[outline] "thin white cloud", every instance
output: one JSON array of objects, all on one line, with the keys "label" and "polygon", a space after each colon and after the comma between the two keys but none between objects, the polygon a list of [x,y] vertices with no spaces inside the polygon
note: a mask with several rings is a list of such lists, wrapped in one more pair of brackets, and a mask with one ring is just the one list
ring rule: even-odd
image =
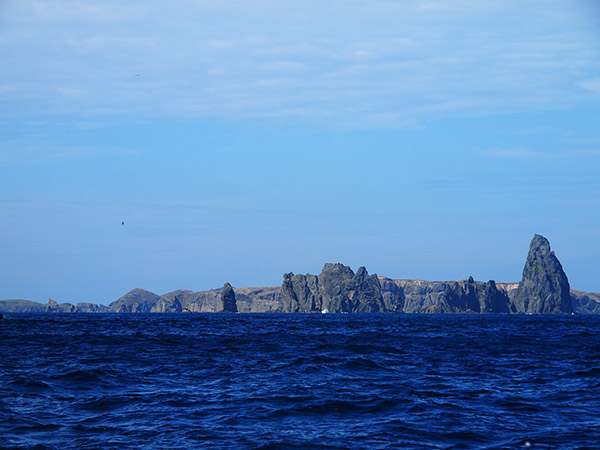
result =
[{"label": "thin white cloud", "polygon": [[569,106],[589,99],[581,89],[599,92],[600,82],[594,75],[600,71],[600,58],[592,29],[586,26],[584,9],[557,1],[507,2],[443,1],[390,1],[324,2],[313,0],[284,3],[267,0],[249,3],[233,0],[224,2],[184,1],[170,4],[154,1],[128,3],[56,0],[49,2],[10,2],[2,19],[0,50],[6,63],[0,76],[0,105],[0,115],[25,115],[65,113],[85,115],[104,113],[149,117],[214,117],[234,119],[293,116],[321,124],[376,126],[392,126],[450,114],[483,114]]},{"label": "thin white cloud", "polygon": [[600,78],[596,78],[594,79],[590,79],[579,82],[579,86],[585,90],[593,92],[597,94],[600,94]]},{"label": "thin white cloud", "polygon": [[520,159],[562,159],[564,160],[577,158],[578,159],[589,157],[595,157],[600,154],[600,150],[596,148],[570,148],[557,152],[548,152],[523,148],[516,148],[508,149],[496,148],[481,152],[481,154],[489,156],[505,158]]},{"label": "thin white cloud", "polygon": [[0,164],[32,164],[54,160],[77,159],[88,159],[100,157],[114,156],[135,155],[139,152],[134,150],[121,149],[75,146],[69,147],[65,146],[45,145],[24,145],[6,144],[0,143]]},{"label": "thin white cloud", "polygon": [[509,158],[528,159],[547,158],[552,156],[548,154],[540,151],[536,151],[527,149],[494,149],[483,152],[486,155],[500,157]]},{"label": "thin white cloud", "polygon": [[264,64],[263,67],[264,69],[270,71],[295,71],[300,70],[306,68],[306,65],[298,62],[292,61],[274,61]]},{"label": "thin white cloud", "polygon": [[83,1],[55,0],[53,1],[39,1],[23,2],[25,7],[29,4],[30,9],[33,14],[45,21],[72,21],[109,22],[145,18],[150,10],[142,6],[133,6],[121,3],[100,3],[96,1]]}]

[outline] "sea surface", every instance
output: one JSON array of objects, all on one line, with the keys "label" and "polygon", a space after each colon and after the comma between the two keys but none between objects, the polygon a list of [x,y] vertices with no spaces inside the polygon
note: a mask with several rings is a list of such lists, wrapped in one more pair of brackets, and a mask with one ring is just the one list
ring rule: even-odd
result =
[{"label": "sea surface", "polygon": [[600,316],[413,315],[371,314],[347,315],[171,314],[125,315],[63,314],[8,314],[0,322],[0,449],[543,449],[600,449]]}]

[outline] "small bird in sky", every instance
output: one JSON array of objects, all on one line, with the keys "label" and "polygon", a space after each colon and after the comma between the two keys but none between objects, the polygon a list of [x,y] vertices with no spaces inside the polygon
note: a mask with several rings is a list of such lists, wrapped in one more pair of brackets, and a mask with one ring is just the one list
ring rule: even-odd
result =
[{"label": "small bird in sky", "polygon": [[123,222],[122,220],[121,225],[124,225],[124,221]]}]

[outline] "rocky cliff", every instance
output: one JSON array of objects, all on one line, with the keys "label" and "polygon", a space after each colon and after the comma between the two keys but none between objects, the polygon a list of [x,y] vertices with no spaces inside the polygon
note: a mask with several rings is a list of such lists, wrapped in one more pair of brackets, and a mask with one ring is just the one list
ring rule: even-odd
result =
[{"label": "rocky cliff", "polygon": [[374,275],[369,276],[366,269],[362,266],[355,274],[350,267],[339,263],[335,264],[326,263],[318,276],[310,274],[303,275],[290,273],[285,274],[281,290],[282,312],[320,312],[325,311],[332,312],[382,312],[386,310],[378,277]]},{"label": "rocky cliff", "polygon": [[564,313],[573,313],[569,282],[560,262],[550,247],[548,240],[540,235],[535,235],[530,244],[529,251],[523,271],[522,279],[517,289],[512,291],[510,296],[511,304],[511,311],[519,313],[543,314]]},{"label": "rocky cliff", "polygon": [[442,282],[435,282],[419,280],[386,280],[385,286],[393,286],[398,290],[393,293],[399,300],[396,305],[401,305],[400,312],[411,313],[509,313],[509,298],[505,291],[498,289],[494,281],[482,282],[476,281],[471,277],[465,280]]},{"label": "rocky cliff", "polygon": [[221,303],[221,312],[230,313],[234,313],[238,312],[237,305],[236,296],[234,291],[231,285],[227,281],[223,287],[221,291],[221,297],[220,295]]},{"label": "rocky cliff", "polygon": [[9,299],[5,300],[0,300],[0,312],[5,313],[38,313],[45,312],[46,306],[47,305],[29,300],[19,299]]},{"label": "rocky cliff", "polygon": [[234,290],[236,297],[238,312],[245,313],[253,313],[280,312],[282,309],[282,301],[281,290],[279,286],[275,287],[250,287],[234,288]]},{"label": "rocky cliff", "polygon": [[[156,297],[154,303],[148,312],[192,312],[196,313],[217,312],[223,311],[223,303],[222,294],[225,290],[225,286],[221,288],[204,291],[176,290]],[[279,287],[244,287],[242,288],[232,288],[236,301],[236,307],[238,312],[275,312],[281,309],[280,300]]]},{"label": "rocky cliff", "polygon": [[142,289],[133,289],[108,306],[80,303],[75,306],[68,303],[58,303],[50,299],[47,305],[25,300],[0,300],[0,312],[99,312],[138,313],[159,312],[165,313],[238,311],[243,312],[319,312],[323,311],[349,313],[366,312],[415,313],[526,313],[543,314],[575,312],[579,313],[600,314],[600,294],[570,290],[567,276],[546,238],[536,234],[531,242],[520,283],[501,283],[476,281],[471,277],[463,280],[449,281],[398,280],[370,275],[363,266],[354,273],[351,268],[342,264],[325,264],[319,275],[286,273],[281,287],[261,287],[233,288],[227,283],[221,288],[205,291],[176,290],[160,296]]},{"label": "rocky cliff", "polygon": [[76,304],[73,312],[80,313],[102,313],[113,312],[108,306],[95,304],[87,302],[80,302]]},{"label": "rocky cliff", "polygon": [[600,293],[589,293],[575,290],[571,290],[571,297],[573,308],[576,313],[583,314],[600,314]]},{"label": "rocky cliff", "polygon": [[183,311],[182,302],[181,304],[180,296],[185,293],[190,291],[176,291],[163,295],[158,299],[155,305],[151,308],[150,312],[157,313],[179,313]]},{"label": "rocky cliff", "polygon": [[146,313],[151,311],[152,307],[154,307],[159,298],[157,294],[138,288],[139,289],[134,289],[128,292],[118,299],[110,304],[109,307],[112,311],[120,313]]},{"label": "rocky cliff", "polygon": [[[395,280],[383,277],[369,276],[363,266],[354,274],[350,267],[339,264],[325,264],[320,275],[303,275],[285,274],[281,290],[283,312],[316,312],[327,309],[331,312],[393,312],[416,313],[527,313],[543,314],[570,313],[573,309],[568,280],[557,257],[551,250],[547,239],[539,235],[534,235],[523,273],[523,280],[519,283],[495,283],[494,279],[487,282],[476,281],[471,277],[465,280],[438,282],[419,280]],[[578,296],[578,305],[587,312],[596,311],[596,302],[587,297]]]},{"label": "rocky cliff", "polygon": [[62,303],[60,304],[51,298],[49,298],[44,312],[61,313],[68,313],[75,312],[75,306],[69,303]]}]

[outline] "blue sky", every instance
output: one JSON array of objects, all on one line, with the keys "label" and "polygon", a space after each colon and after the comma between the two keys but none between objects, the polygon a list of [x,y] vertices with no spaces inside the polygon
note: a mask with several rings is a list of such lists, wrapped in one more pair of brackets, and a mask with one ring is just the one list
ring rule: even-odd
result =
[{"label": "blue sky", "polygon": [[219,287],[227,280],[235,286],[280,285],[284,271],[319,273],[324,262],[340,262],[391,277],[444,280],[473,276],[479,280],[519,281],[531,237],[537,232],[548,237],[575,289],[600,292],[597,261],[600,243],[600,6],[591,1],[277,1],[7,1],[0,2],[0,210],[0,298],[109,303],[136,286],[162,293],[181,288],[197,290]]}]

